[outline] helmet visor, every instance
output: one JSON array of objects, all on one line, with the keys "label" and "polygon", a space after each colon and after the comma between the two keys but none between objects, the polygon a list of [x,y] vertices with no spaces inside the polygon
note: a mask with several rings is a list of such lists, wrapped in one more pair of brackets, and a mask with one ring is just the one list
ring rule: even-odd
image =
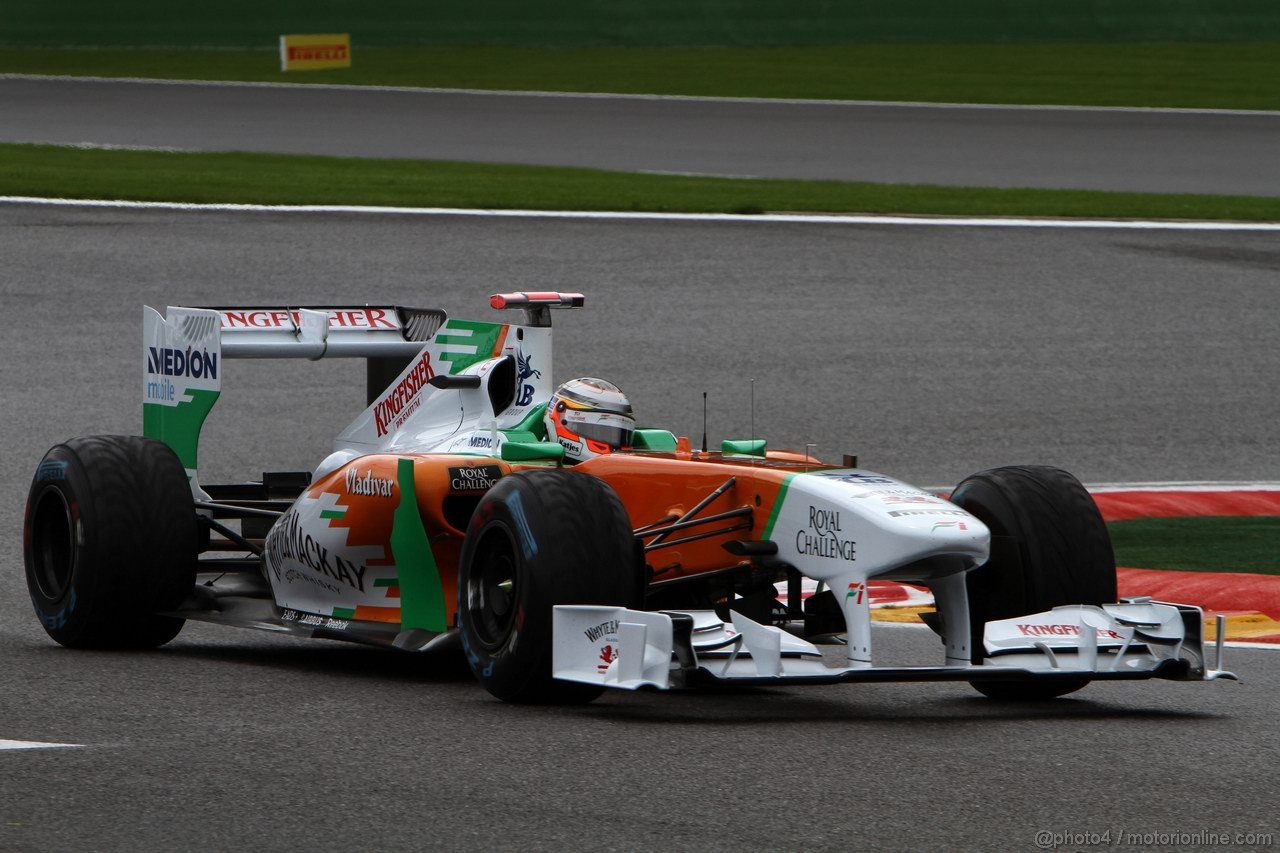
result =
[{"label": "helmet visor", "polygon": [[597,423],[583,423],[573,424],[573,428],[583,438],[603,443],[615,449],[630,447],[632,439],[633,429]]}]

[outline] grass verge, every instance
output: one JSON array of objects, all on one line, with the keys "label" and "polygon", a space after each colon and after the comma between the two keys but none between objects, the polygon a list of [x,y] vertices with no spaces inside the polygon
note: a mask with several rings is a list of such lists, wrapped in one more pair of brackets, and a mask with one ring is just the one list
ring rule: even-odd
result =
[{"label": "grass verge", "polygon": [[559,47],[648,47],[802,45],[908,42],[1004,42],[1276,41],[1280,36],[1280,9],[1266,0],[1037,0],[1033,3],[1012,3],[1008,0],[866,0],[840,3],[829,0],[620,0],[541,0],[535,4],[524,0],[387,0],[361,4],[336,0],[194,0],[178,3],[167,0],[59,0],[55,3],[13,0],[5,4],[3,38],[9,46],[252,46],[281,33],[352,33],[361,44],[378,47],[480,45]]},{"label": "grass verge", "polygon": [[1156,518],[1114,522],[1108,524],[1119,566],[1196,571],[1244,572],[1280,575],[1280,517],[1198,517],[1194,518]]},{"label": "grass verge", "polygon": [[1209,108],[1280,110],[1280,43],[889,44],[762,48],[572,48],[470,47],[362,48],[356,37],[352,69],[281,74],[276,50],[267,43],[260,49],[63,49],[7,47],[0,56],[0,72],[68,75],[496,89],[636,93],[744,97]]},{"label": "grass verge", "polygon": [[819,181],[714,178],[617,172],[588,169],[407,160],[346,158],[245,153],[201,153],[103,149],[0,143],[0,195],[209,203],[332,204],[551,210],[756,213],[767,212],[848,212],[897,214],[1186,219],[1280,221],[1280,198],[1119,193],[1088,191],[964,188]]}]

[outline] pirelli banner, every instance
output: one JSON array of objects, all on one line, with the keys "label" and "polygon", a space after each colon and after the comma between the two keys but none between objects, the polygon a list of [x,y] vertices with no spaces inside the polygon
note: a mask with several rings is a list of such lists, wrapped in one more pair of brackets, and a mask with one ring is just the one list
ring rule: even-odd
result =
[{"label": "pirelli banner", "polygon": [[305,35],[281,35],[280,40],[281,72],[343,68],[349,68],[351,64],[350,34],[307,34]]}]

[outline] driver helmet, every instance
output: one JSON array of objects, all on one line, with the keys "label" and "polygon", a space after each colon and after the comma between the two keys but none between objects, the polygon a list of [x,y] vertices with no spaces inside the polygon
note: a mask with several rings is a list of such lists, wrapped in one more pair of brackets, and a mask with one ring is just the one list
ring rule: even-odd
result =
[{"label": "driver helmet", "polygon": [[565,461],[577,463],[630,446],[636,424],[632,414],[632,408],[625,394],[616,385],[601,379],[588,377],[571,380],[558,388],[549,401],[544,416],[548,440],[559,442],[565,448]]}]

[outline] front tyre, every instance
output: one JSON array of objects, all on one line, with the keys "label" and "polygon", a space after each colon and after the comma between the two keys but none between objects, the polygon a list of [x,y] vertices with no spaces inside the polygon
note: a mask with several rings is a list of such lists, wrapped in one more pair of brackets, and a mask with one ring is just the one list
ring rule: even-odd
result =
[{"label": "front tyre", "polygon": [[184,620],[157,614],[176,609],[193,589],[198,551],[197,521],[184,467],[170,448],[158,441],[132,436],[99,436],[73,439],[50,449],[39,465],[29,490],[24,527],[24,558],[27,584],[34,609],[47,633],[60,644],[74,648],[153,648],[168,642],[179,633]]},{"label": "front tyre", "polygon": [[496,698],[515,703],[578,703],[591,701],[604,691],[601,687],[557,681],[551,677],[553,605],[561,604],[635,606],[640,600],[643,562],[626,510],[610,485],[589,475],[561,469],[519,471],[502,478],[482,499],[470,521],[460,558],[458,620],[468,660],[477,678]]},{"label": "front tyre", "polygon": [[[983,629],[986,622],[1046,611],[1063,604],[1102,604],[1116,601],[1117,591],[1115,562],[1109,534],[1094,500],[1076,477],[1061,469],[1039,466],[1010,466],[980,472],[959,483],[950,500],[983,521],[993,533],[991,559],[967,577],[974,664],[983,663]],[[1090,682],[1087,678],[1041,682],[970,682],[978,691],[991,698],[1003,700],[1045,700],[1079,690]]]}]

